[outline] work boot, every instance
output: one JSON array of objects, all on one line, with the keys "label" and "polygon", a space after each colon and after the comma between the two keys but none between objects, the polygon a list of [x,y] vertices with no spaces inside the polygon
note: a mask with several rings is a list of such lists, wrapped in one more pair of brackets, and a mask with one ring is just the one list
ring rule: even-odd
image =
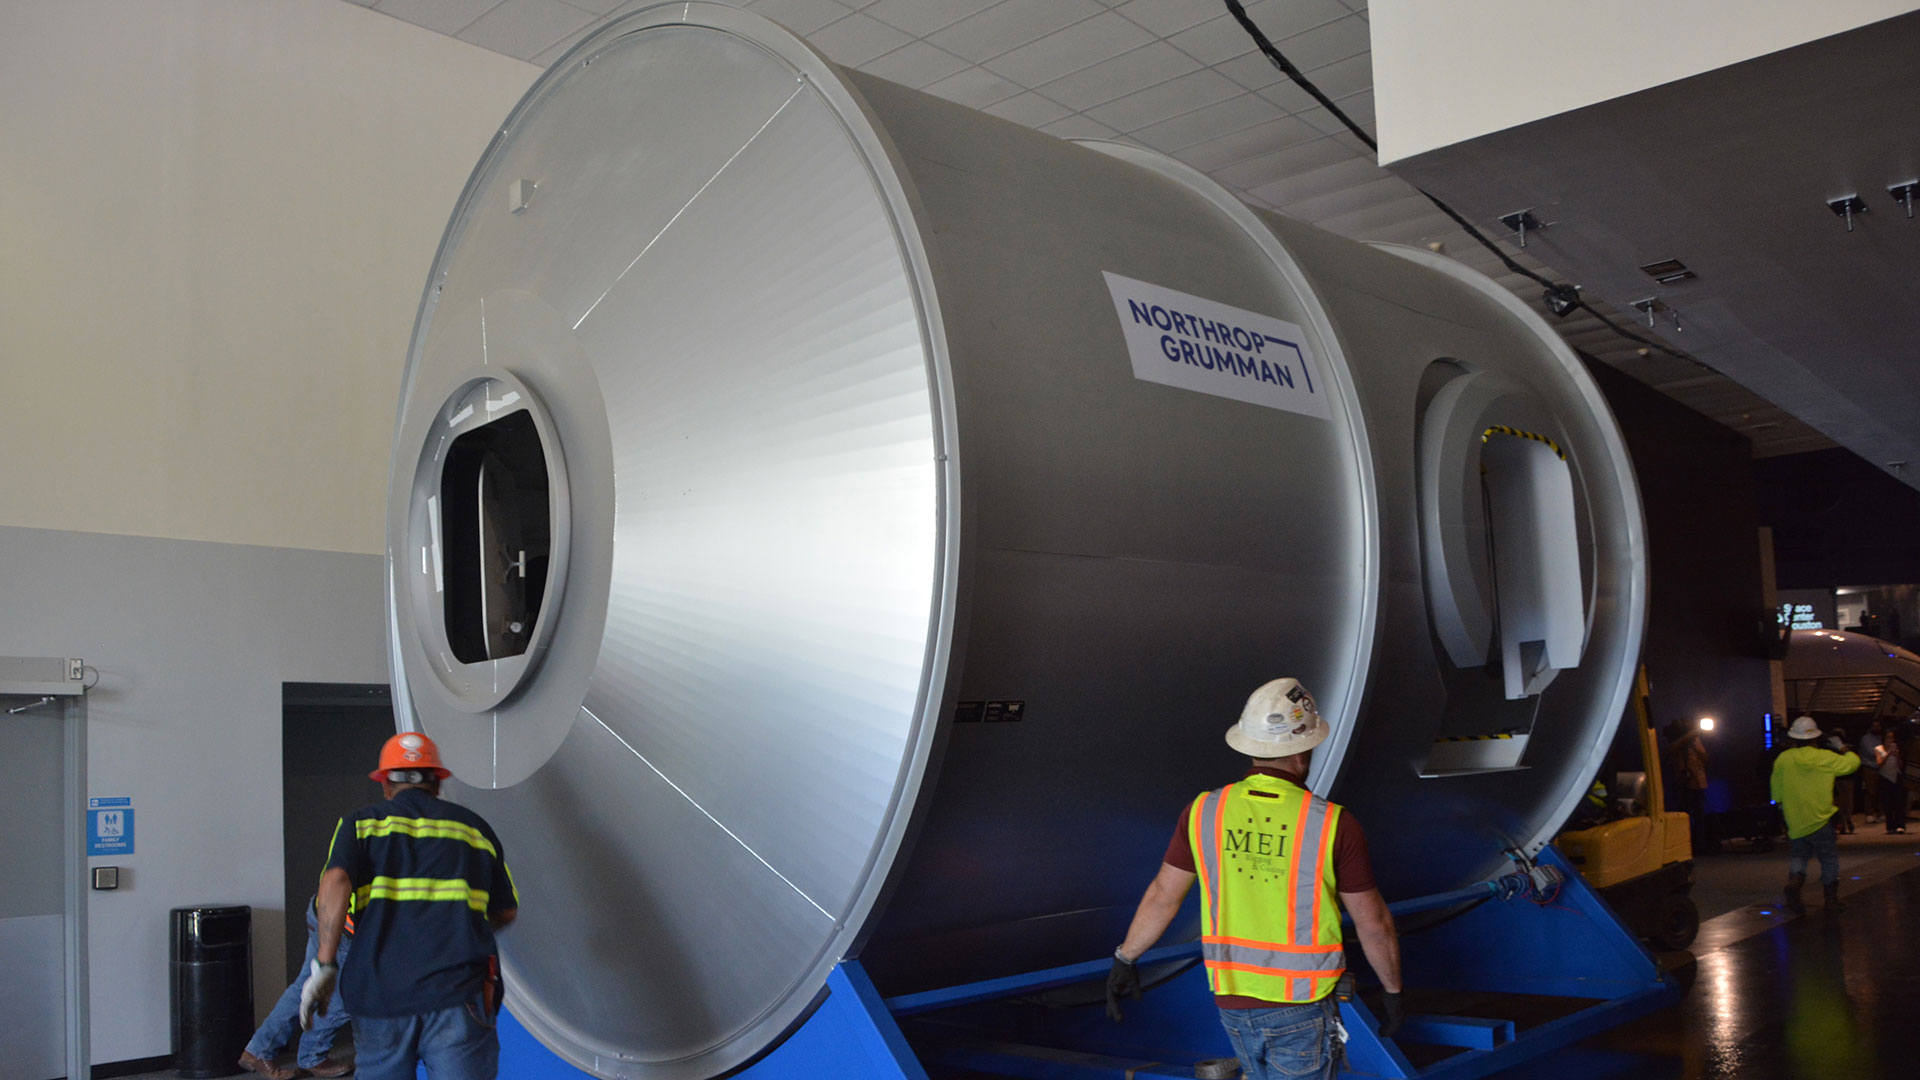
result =
[{"label": "work boot", "polygon": [[347,1076],[355,1070],[351,1062],[343,1062],[329,1057],[320,1063],[305,1069],[311,1076],[325,1078],[334,1078]]},{"label": "work boot", "polygon": [[1838,894],[1839,888],[1837,881],[1823,883],[1824,897],[1824,909],[1830,911],[1838,911],[1845,910],[1846,906],[1840,899]]},{"label": "work boot", "polygon": [[244,1050],[237,1063],[241,1068],[271,1080],[293,1080],[298,1074],[298,1070],[290,1066],[282,1066],[263,1060],[250,1052]]},{"label": "work boot", "polygon": [[1786,908],[1793,914],[1804,914],[1806,909],[1802,896],[1802,889],[1807,876],[1803,873],[1790,874],[1784,890]]}]

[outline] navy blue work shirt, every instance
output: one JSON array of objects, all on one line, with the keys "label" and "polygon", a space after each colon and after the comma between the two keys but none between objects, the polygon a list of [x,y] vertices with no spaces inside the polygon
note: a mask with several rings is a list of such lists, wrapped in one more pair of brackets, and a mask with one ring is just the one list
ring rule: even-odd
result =
[{"label": "navy blue work shirt", "polygon": [[345,1006],[355,1015],[391,1018],[413,1016],[462,1005],[480,988],[496,948],[489,917],[519,905],[499,837],[479,814],[414,787],[386,801],[362,808],[338,822],[325,867],[343,869],[352,880],[355,944],[340,973],[339,989]]}]

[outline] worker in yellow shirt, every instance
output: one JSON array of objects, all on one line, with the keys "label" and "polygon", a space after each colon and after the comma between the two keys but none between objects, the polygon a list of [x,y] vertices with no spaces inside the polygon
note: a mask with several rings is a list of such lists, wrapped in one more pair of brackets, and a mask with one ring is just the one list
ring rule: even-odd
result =
[{"label": "worker in yellow shirt", "polygon": [[1802,715],[1795,720],[1787,732],[1790,745],[1775,761],[1771,778],[1771,795],[1783,812],[1790,839],[1790,871],[1785,889],[1786,907],[1796,915],[1806,911],[1801,893],[1809,859],[1817,856],[1820,862],[1826,909],[1839,910],[1844,907],[1838,897],[1839,874],[1837,840],[1831,819],[1838,813],[1832,796],[1835,778],[1852,774],[1860,768],[1860,758],[1853,752],[1838,753],[1815,745],[1822,735],[1813,718]]}]

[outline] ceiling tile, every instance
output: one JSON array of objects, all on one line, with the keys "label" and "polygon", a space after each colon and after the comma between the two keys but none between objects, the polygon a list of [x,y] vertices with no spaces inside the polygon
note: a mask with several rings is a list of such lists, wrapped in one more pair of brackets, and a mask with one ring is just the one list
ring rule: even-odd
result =
[{"label": "ceiling tile", "polygon": [[1064,139],[1117,139],[1120,135],[1116,131],[1085,116],[1075,114],[1041,127],[1042,132]]},{"label": "ceiling tile", "polygon": [[1116,14],[1107,11],[1014,49],[987,62],[985,66],[1022,85],[1035,86],[1112,58],[1153,40],[1147,32]]},{"label": "ceiling tile", "polygon": [[[1359,165],[1372,168],[1371,163],[1356,163],[1349,166],[1334,166],[1320,172],[1327,174],[1316,184],[1308,184],[1308,178],[1300,178],[1257,189],[1256,194],[1279,207],[1289,216],[1312,223],[1351,212],[1389,197],[1389,192],[1405,192],[1405,183],[1396,177],[1382,173],[1369,182],[1363,179],[1368,175]],[[1313,192],[1303,197],[1291,197],[1292,190]]]},{"label": "ceiling tile", "polygon": [[379,0],[374,9],[410,23],[444,34],[453,35],[464,29],[497,5],[500,0]]},{"label": "ceiling tile", "polygon": [[606,15],[618,8],[625,7],[629,8],[639,6],[636,0],[565,0],[572,6],[578,7],[600,15]]},{"label": "ceiling tile", "polygon": [[1030,127],[1037,128],[1069,115],[1071,110],[1036,93],[1028,92],[996,103],[984,109],[986,113]]},{"label": "ceiling tile", "polygon": [[1103,13],[1106,9],[1092,0],[1004,0],[1004,2],[927,36],[931,42],[951,52],[976,62],[987,60],[1084,19]]},{"label": "ceiling tile", "polygon": [[808,41],[838,63],[856,66],[900,48],[911,40],[906,33],[862,13],[853,13],[808,35]]},{"label": "ceiling tile", "polygon": [[1251,90],[1260,90],[1282,82],[1288,78],[1269,61],[1264,54],[1256,51],[1246,53],[1229,60],[1212,65],[1213,69]]},{"label": "ceiling tile", "polygon": [[[1280,117],[1181,149],[1175,156],[1194,167],[1210,173],[1242,162],[1272,154],[1279,150],[1323,137],[1317,130],[1292,117]],[[1280,178],[1281,173],[1275,172],[1261,176],[1259,184]]]},{"label": "ceiling tile", "polygon": [[1161,120],[1187,112],[1239,94],[1243,89],[1213,71],[1202,69],[1085,111],[1095,119],[1124,132],[1130,132]]},{"label": "ceiling tile", "polygon": [[860,65],[861,70],[876,76],[919,89],[970,66],[967,62],[923,41],[915,40],[895,50]]},{"label": "ceiling tile", "polygon": [[362,7],[372,7],[376,0],[350,0],[348,1]]},{"label": "ceiling tile", "polygon": [[1322,136],[1244,162],[1222,168],[1215,174],[1217,179],[1236,187],[1251,191],[1266,184],[1360,157],[1352,149],[1332,139]]},{"label": "ceiling tile", "polygon": [[1119,14],[1156,35],[1164,38],[1217,15],[1220,9],[1215,0],[1126,0],[1114,8]]},{"label": "ceiling tile", "polygon": [[835,0],[752,0],[746,6],[800,35],[808,35],[848,15],[852,8]]},{"label": "ceiling tile", "polygon": [[1277,42],[1305,31],[1348,16],[1351,10],[1339,0],[1261,0],[1245,5],[1248,16],[1270,41]]},{"label": "ceiling tile", "polygon": [[1023,88],[982,67],[974,66],[922,88],[930,93],[973,108],[982,108],[1020,93]]},{"label": "ceiling tile", "polygon": [[1370,51],[1370,33],[1368,23],[1357,16],[1348,16],[1276,42],[1277,49],[1302,71],[1310,71],[1353,56]]},{"label": "ceiling tile", "polygon": [[531,59],[571,34],[599,21],[598,16],[555,0],[506,0],[457,34],[458,39],[486,49],[522,59]]},{"label": "ceiling tile", "polygon": [[584,38],[605,20],[597,18],[586,26],[562,39],[542,52],[532,57],[530,61],[543,68],[549,68],[574,45]]},{"label": "ceiling tile", "polygon": [[916,36],[925,36],[977,13],[1001,1],[999,0],[874,0],[862,9],[865,13]]},{"label": "ceiling tile", "polygon": [[1335,100],[1335,104],[1352,119],[1371,132],[1377,127],[1373,92],[1370,88]]},{"label": "ceiling tile", "polygon": [[1306,78],[1329,97],[1337,100],[1372,87],[1371,53],[1362,53],[1343,60],[1305,72]]},{"label": "ceiling tile", "polygon": [[1205,64],[1217,63],[1256,50],[1255,42],[1231,15],[1221,15],[1166,38],[1167,42]]},{"label": "ceiling tile", "polygon": [[1147,144],[1169,153],[1280,118],[1277,108],[1264,99],[1251,93],[1243,94],[1136,130],[1131,133]]},{"label": "ceiling tile", "polygon": [[1200,69],[1198,62],[1162,42],[1154,42],[1038,87],[1049,97],[1081,111]]}]

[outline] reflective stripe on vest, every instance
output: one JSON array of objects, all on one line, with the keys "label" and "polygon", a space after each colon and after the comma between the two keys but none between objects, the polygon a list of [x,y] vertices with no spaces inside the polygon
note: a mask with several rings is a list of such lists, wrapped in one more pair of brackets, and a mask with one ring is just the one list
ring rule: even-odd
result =
[{"label": "reflective stripe on vest", "polygon": [[1195,799],[1189,814],[1189,838],[1202,888],[1202,951],[1213,992],[1284,1003],[1306,1003],[1325,997],[1346,967],[1332,864],[1333,841],[1341,809],[1284,780],[1256,774]]}]

